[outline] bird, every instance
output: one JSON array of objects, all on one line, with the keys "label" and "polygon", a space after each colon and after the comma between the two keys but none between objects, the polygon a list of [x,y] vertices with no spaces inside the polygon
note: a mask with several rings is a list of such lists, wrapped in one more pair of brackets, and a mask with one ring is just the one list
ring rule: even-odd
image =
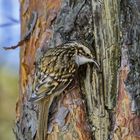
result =
[{"label": "bird", "polygon": [[86,46],[81,43],[74,41],[70,42],[68,42],[53,48],[49,48],[35,63],[35,68],[34,79],[32,85],[33,89],[32,90],[32,94],[29,100],[32,102],[35,102],[39,104],[39,120],[38,129],[37,131],[39,140],[46,140],[47,138],[48,120],[48,116],[49,110],[54,98],[62,93],[69,85],[73,80],[80,66],[89,63],[93,63],[97,67],[95,68],[100,69],[99,65],[96,61],[95,59],[95,55],[93,55],[90,49]]}]

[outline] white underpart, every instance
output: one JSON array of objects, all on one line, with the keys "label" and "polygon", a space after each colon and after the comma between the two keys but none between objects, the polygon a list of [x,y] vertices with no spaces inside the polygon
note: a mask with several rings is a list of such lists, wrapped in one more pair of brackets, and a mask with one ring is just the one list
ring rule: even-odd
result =
[{"label": "white underpart", "polygon": [[94,63],[99,69],[99,66],[97,62],[92,59],[85,57],[86,56],[75,55],[75,61],[78,66],[91,62]]}]

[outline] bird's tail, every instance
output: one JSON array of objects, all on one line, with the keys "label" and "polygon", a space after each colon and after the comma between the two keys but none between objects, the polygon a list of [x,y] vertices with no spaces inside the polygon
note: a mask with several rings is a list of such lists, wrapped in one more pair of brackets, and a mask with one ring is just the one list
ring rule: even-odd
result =
[{"label": "bird's tail", "polygon": [[40,101],[39,106],[39,115],[38,130],[37,132],[38,136],[38,140],[47,140],[48,125],[48,121],[49,109],[53,99],[50,99],[46,98],[48,99],[44,99]]}]

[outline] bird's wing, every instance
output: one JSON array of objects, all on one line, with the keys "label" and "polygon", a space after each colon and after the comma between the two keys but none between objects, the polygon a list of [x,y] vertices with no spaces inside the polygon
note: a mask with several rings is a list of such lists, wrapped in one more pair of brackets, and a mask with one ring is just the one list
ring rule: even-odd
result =
[{"label": "bird's wing", "polygon": [[[68,85],[69,85],[72,80],[73,79],[66,80],[66,79],[62,81],[57,81],[53,79],[55,77],[51,78],[53,77],[50,78],[49,76],[47,76],[45,81],[37,86],[34,88],[36,88],[32,94],[32,95],[29,100],[29,101],[34,102],[41,100],[42,98],[46,98],[50,95],[53,94],[57,95],[65,90]],[[47,79],[52,79],[48,81],[50,82],[48,82]]]},{"label": "bird's wing", "polygon": [[67,53],[65,49],[60,48],[56,50],[54,49],[52,49],[48,50],[44,58],[43,56],[41,60],[38,64],[35,70],[35,78],[33,84],[33,92],[32,96],[30,100],[33,101],[37,101],[48,96],[52,94],[56,94],[56,95],[60,93],[69,85],[73,78],[75,73],[75,64],[73,61],[72,56],[67,57]]}]

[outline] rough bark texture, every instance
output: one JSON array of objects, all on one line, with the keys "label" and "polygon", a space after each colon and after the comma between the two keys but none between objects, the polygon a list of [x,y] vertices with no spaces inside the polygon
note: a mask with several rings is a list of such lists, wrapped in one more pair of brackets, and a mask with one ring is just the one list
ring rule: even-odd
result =
[{"label": "rough bark texture", "polygon": [[125,140],[139,140],[140,138],[140,115],[139,117],[140,111],[140,60],[140,44],[139,40],[140,34],[140,12],[140,5],[139,1],[129,0],[122,0],[120,3],[120,17],[121,37],[121,67],[119,77],[119,94],[117,103],[116,116],[116,121],[114,131],[114,140],[122,139]]},{"label": "rough bark texture", "polygon": [[119,3],[117,0],[115,1],[111,0],[99,1],[92,0],[93,14],[94,22],[95,42],[95,43],[97,54],[98,61],[100,62],[102,73],[99,77],[99,81],[100,82],[95,85],[98,86],[97,93],[95,94],[95,98],[97,98],[97,94],[99,96],[98,105],[96,108],[97,112],[97,114],[92,116],[94,116],[92,120],[94,125],[97,127],[94,127],[99,129],[95,130],[95,139],[105,140],[110,139],[112,139],[112,135],[114,119],[114,115],[113,110],[115,109],[117,93],[117,87],[118,83],[117,78],[118,74],[119,62],[120,55],[119,32],[120,31],[119,26]]},{"label": "rough bark texture", "polygon": [[27,101],[32,94],[32,84],[34,69],[34,60],[41,55],[40,50],[45,50],[49,47],[54,47],[71,40],[77,40],[87,45],[93,52],[96,56],[101,68],[101,72],[97,72],[91,64],[80,68],[79,73],[72,84],[70,90],[66,90],[60,97],[56,98],[50,109],[49,120],[48,140],[88,140],[92,139],[99,140],[106,140],[110,139],[119,140],[135,140],[140,139],[140,120],[139,116],[140,106],[140,71],[139,73],[140,65],[139,28],[139,4],[133,0],[50,0],[21,0],[21,26],[22,36],[27,33],[27,27],[33,11],[37,12],[38,16],[35,26],[30,37],[21,47],[20,58],[20,84],[19,97],[16,110],[17,115],[16,124],[14,130],[17,140],[29,140],[36,139],[36,135],[38,120],[38,105]]}]

